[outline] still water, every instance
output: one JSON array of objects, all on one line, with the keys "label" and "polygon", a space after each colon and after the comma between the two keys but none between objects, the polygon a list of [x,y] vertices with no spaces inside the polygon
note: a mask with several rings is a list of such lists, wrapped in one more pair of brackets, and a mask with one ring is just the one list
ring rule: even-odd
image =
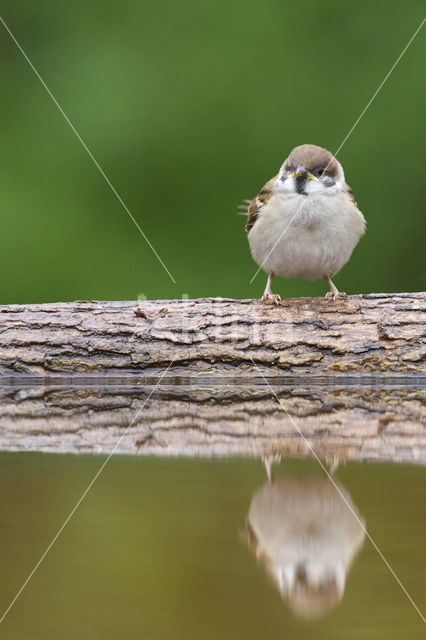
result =
[{"label": "still water", "polygon": [[[9,639],[90,639],[143,638],[148,640],[197,639],[368,639],[425,638],[425,626],[411,602],[365,534],[362,523],[423,614],[426,606],[426,575],[425,569],[426,511],[425,468],[414,464],[347,462],[334,471],[332,484],[316,460],[284,459],[274,465],[270,482],[261,459],[204,459],[114,455],[0,626],[0,636]],[[0,454],[0,607],[5,610],[106,457],[102,455],[85,455],[6,452]]]}]

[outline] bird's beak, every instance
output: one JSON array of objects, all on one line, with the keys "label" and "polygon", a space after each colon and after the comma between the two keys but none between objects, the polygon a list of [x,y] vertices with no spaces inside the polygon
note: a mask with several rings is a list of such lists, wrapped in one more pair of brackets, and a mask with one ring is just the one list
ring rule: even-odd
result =
[{"label": "bird's beak", "polygon": [[304,182],[307,178],[308,179],[319,182],[321,181],[315,176],[308,171],[302,166],[300,165],[301,166],[297,167],[296,171],[292,172],[289,177],[295,177],[296,181],[300,183]]}]

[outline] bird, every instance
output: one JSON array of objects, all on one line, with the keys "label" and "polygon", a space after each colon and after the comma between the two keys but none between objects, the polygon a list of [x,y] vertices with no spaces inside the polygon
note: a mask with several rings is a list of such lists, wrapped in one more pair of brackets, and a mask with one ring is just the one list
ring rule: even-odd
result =
[{"label": "bird", "polygon": [[254,198],[242,205],[248,218],[245,227],[253,260],[268,274],[267,284],[261,299],[277,303],[281,300],[280,296],[272,291],[272,280],[274,276],[289,278],[299,277],[310,280],[324,278],[330,287],[325,297],[331,297],[335,301],[346,296],[345,292],[340,292],[331,279],[348,261],[361,236],[365,233],[366,221],[358,206],[351,189],[346,182],[342,166],[328,149],[311,144],[304,144],[294,148],[284,162],[277,175],[268,181]]},{"label": "bird", "polygon": [[345,488],[336,481],[334,487],[327,476],[316,475],[285,475],[276,479],[271,479],[256,491],[251,501],[246,522],[248,548],[255,554],[258,562],[268,574],[293,613],[300,617],[313,619],[323,616],[336,606],[343,596],[347,574],[355,557],[361,548],[365,537],[365,524]]}]

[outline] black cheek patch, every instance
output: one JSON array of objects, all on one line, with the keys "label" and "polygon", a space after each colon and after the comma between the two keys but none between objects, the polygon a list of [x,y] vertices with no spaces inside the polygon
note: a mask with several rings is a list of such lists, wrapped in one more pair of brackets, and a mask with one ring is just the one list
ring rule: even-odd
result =
[{"label": "black cheek patch", "polygon": [[328,177],[324,179],[323,182],[326,187],[331,187],[335,185],[335,180],[332,178]]}]

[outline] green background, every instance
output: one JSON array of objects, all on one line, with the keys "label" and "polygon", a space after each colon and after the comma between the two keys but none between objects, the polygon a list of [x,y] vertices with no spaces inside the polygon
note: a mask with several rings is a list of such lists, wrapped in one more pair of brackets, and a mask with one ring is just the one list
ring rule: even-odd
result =
[{"label": "green background", "polygon": [[[263,272],[250,284],[257,267],[252,260],[243,228],[245,219],[235,215],[239,201],[254,196],[264,182],[273,175],[293,146],[309,141],[335,151],[423,18],[424,4],[420,1],[396,2],[385,0],[371,2],[254,0],[115,1],[4,0],[1,14],[177,281],[174,285],[68,126],[4,27],[0,25],[2,167],[0,173],[1,247],[0,303],[85,299],[135,299],[140,293],[152,298],[215,296],[258,297],[266,280]],[[349,293],[420,290],[424,288],[422,206],[424,199],[424,141],[421,134],[426,103],[426,88],[422,77],[426,48],[424,27],[338,155],[367,222],[367,231],[349,263],[336,278],[336,285]],[[326,283],[276,280],[276,288],[283,296],[324,295]]]}]

